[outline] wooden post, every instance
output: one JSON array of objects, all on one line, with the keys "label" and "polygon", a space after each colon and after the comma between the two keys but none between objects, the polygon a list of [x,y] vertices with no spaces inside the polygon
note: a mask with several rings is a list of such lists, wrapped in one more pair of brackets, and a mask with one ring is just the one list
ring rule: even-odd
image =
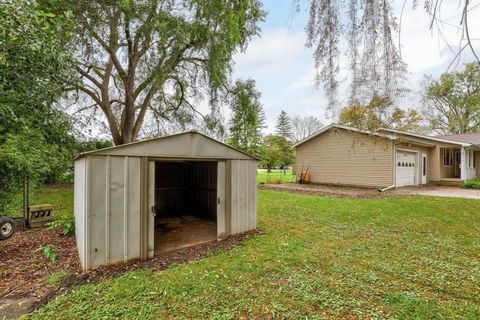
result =
[{"label": "wooden post", "polygon": [[29,216],[28,218],[29,212],[28,213],[29,200],[29,178],[28,176],[24,176],[23,193],[23,216],[27,224],[28,224]]}]

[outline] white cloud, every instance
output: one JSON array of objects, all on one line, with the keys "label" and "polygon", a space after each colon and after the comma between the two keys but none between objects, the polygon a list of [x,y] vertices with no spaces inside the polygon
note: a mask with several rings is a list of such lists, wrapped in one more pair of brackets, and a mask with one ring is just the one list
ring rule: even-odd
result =
[{"label": "white cloud", "polygon": [[234,58],[236,65],[235,70],[237,74],[244,75],[266,75],[271,76],[299,66],[302,62],[299,58],[305,55],[306,51],[305,46],[305,36],[304,32],[289,33],[288,29],[284,28],[278,28],[274,29],[268,29],[263,32],[261,38],[257,38],[251,41],[245,53],[239,53]]},{"label": "white cloud", "polygon": [[[462,36],[462,29],[459,24],[462,13],[462,7],[458,5],[458,1],[442,2],[442,9],[443,15],[438,17],[443,23],[435,24],[431,30],[429,30],[430,18],[422,8],[411,9],[407,8],[403,15],[401,27],[402,57],[408,65],[409,71],[413,73],[422,73],[429,69],[439,66],[443,66],[447,67],[454,58],[458,50]],[[480,38],[480,10],[472,10],[469,14],[469,27],[472,38]],[[476,47],[480,48],[478,41],[475,41]],[[448,48],[451,45],[453,52]]]},{"label": "white cloud", "polygon": [[302,76],[288,86],[288,90],[292,91],[294,90],[308,88],[313,88],[315,84],[315,72],[313,66],[312,66],[311,70],[307,70],[307,72]]}]

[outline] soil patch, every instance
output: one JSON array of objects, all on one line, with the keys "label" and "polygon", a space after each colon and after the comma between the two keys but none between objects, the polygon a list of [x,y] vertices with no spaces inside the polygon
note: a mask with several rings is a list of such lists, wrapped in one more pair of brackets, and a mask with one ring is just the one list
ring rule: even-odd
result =
[{"label": "soil patch", "polygon": [[[96,268],[84,273],[80,267],[74,238],[62,236],[59,229],[43,229],[17,233],[11,238],[0,243],[0,319],[12,319],[36,310],[58,295],[68,293],[74,286],[89,283],[96,283],[125,273],[140,268],[151,268],[155,270],[162,270],[168,267],[173,263],[183,263],[196,260],[228,250],[238,245],[247,238],[261,233],[257,231],[252,231],[232,236],[222,241],[214,241],[157,255],[154,259],[110,266]],[[38,248],[52,244],[57,255],[57,261],[53,263],[39,251],[35,252]]]},{"label": "soil patch", "polygon": [[348,187],[342,186],[310,184],[306,185],[290,183],[286,184],[267,184],[259,185],[258,188],[262,189],[284,191],[303,194],[312,195],[331,196],[353,198],[379,198],[389,196],[392,194],[388,192],[380,192],[376,189],[370,188]]}]

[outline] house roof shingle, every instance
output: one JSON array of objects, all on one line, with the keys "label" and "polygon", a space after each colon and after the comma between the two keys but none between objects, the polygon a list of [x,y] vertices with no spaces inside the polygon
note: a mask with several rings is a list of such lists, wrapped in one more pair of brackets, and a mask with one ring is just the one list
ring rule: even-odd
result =
[{"label": "house roof shingle", "polygon": [[438,137],[445,140],[449,140],[459,142],[463,142],[472,144],[478,146],[480,146],[480,133],[468,133],[470,134],[465,134],[445,135],[439,135]]}]

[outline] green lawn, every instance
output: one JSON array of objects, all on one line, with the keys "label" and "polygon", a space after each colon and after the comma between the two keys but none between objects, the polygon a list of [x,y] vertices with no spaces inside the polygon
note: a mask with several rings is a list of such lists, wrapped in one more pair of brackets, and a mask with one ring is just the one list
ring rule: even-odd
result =
[{"label": "green lawn", "polygon": [[73,293],[60,297],[30,317],[36,319],[67,319],[82,318],[97,319],[200,318],[223,319],[246,318],[323,319],[389,318],[394,319],[480,319],[480,201],[424,197],[398,197],[387,199],[343,199],[302,195],[266,190],[258,190],[258,224],[264,235],[247,240],[244,245],[222,254],[186,264],[176,265],[164,271],[139,270],[95,285],[86,285],[76,288]]},{"label": "green lawn", "polygon": [[294,182],[295,180],[295,175],[293,175],[291,170],[286,170],[285,175],[283,170],[272,170],[272,172],[268,173],[266,169],[259,169],[257,175],[257,184],[272,183],[283,183]]},{"label": "green lawn", "polygon": [[[73,215],[73,188],[32,187],[29,201],[30,205],[47,204],[51,204],[54,209],[54,216],[58,217],[66,215]],[[20,192],[14,200],[14,203],[9,210],[2,214],[7,216],[18,217],[23,216],[22,210],[23,196]]]}]

